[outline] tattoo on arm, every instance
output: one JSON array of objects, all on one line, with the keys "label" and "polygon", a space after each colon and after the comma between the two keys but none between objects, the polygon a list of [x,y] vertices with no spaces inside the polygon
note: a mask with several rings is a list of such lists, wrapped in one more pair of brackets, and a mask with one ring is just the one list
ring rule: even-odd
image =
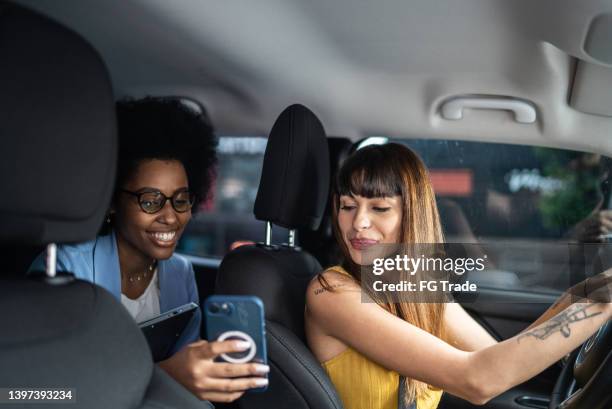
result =
[{"label": "tattoo on arm", "polygon": [[343,285],[345,284],[336,284],[332,285],[327,288],[324,287],[318,288],[314,290],[314,294],[317,295],[321,294],[327,291],[329,291],[333,292],[334,289],[345,286]]},{"label": "tattoo on arm", "polygon": [[543,340],[549,337],[555,333],[560,332],[567,339],[571,334],[570,325],[574,323],[594,317],[601,314],[601,312],[590,313],[586,310],[595,306],[597,304],[589,304],[587,305],[573,305],[569,307],[537,328],[528,331],[518,337],[517,342],[520,343],[521,339],[530,336],[538,339]]}]

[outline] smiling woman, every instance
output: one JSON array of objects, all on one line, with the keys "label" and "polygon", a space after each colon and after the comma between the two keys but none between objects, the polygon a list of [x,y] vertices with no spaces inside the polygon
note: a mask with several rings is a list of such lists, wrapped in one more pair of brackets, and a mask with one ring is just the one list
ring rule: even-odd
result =
[{"label": "smiling woman", "polygon": [[[190,302],[199,302],[191,265],[185,259],[173,254],[177,243],[192,214],[192,207],[207,197],[216,161],[216,139],[206,116],[193,110],[177,99],[146,98],[142,100],[125,100],[116,104],[119,135],[119,156],[114,195],[107,214],[106,222],[95,240],[74,245],[62,245],[58,250],[58,270],[70,271],[80,278],[99,284],[117,297],[137,322],[148,320],[162,313]],[[174,352],[198,338],[201,317],[199,311],[175,346]],[[40,256],[31,268],[42,268],[44,260]]]},{"label": "smiling woman", "polygon": [[[576,348],[611,318],[612,312],[610,301],[611,271],[605,272],[573,287],[521,334],[498,343],[457,303],[425,302],[411,298],[409,287],[387,288],[395,293],[393,298],[388,293],[376,294],[366,283],[368,278],[362,269],[373,263],[369,249],[376,250],[376,246],[395,243],[403,246],[444,242],[433,190],[424,164],[413,151],[402,145],[390,143],[378,146],[374,145],[358,150],[344,162],[337,175],[332,202],[334,231],[344,258],[342,264],[328,269],[311,281],[306,293],[305,328],[309,345],[334,384],[346,409],[387,409],[404,408],[433,409],[437,407],[443,390],[476,404],[481,404],[537,374]],[[442,286],[449,286],[449,282],[439,281]]]},{"label": "smiling woman", "polygon": [[[106,289],[119,299],[135,321],[142,322],[188,303],[200,303],[191,262],[173,253],[177,244],[198,203],[207,199],[214,174],[217,140],[205,114],[195,111],[177,99],[146,98],[142,100],[120,102],[117,107],[120,142],[118,169],[113,199],[105,223],[98,237],[89,242],[59,246],[57,254],[57,270],[71,272],[78,278],[96,283]],[[217,401],[229,401],[238,398],[246,389],[264,386],[265,379],[245,376],[267,373],[268,368],[262,365],[250,364],[225,364],[212,362],[219,354],[244,350],[236,341],[213,342],[199,341],[201,313],[198,308],[191,321],[173,347],[168,358],[159,363],[160,367],[200,398]],[[44,255],[39,255],[30,270],[44,270]]]},{"label": "smiling woman", "polygon": [[[157,291],[152,291],[153,298],[140,298],[157,279],[154,269],[157,260],[166,260],[171,258],[178,240],[191,216],[191,207],[193,203],[193,196],[188,189],[188,178],[182,162],[175,160],[148,159],[142,161],[117,195],[110,213],[115,220],[113,226],[116,234],[121,273],[122,301],[128,308],[138,322],[142,322],[159,314],[159,303],[146,315],[142,315],[139,307],[146,305],[147,300],[155,301]],[[166,195],[170,196],[171,206],[166,206]],[[131,303],[136,300],[137,304]]]}]

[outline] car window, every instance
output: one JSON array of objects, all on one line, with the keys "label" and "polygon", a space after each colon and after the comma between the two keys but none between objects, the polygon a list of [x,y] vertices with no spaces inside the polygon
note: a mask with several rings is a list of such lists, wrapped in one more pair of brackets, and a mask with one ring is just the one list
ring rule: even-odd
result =
[{"label": "car window", "polygon": [[[262,242],[265,234],[265,222],[256,220],[253,214],[253,208],[260,179],[267,138],[256,136],[223,136],[219,138],[217,175],[211,199],[202,203],[198,213],[192,218],[179,243],[177,251],[196,256],[220,258],[227,253],[234,243],[241,241]],[[273,230],[273,241],[277,243],[285,242],[288,233],[286,229],[275,226]]]},{"label": "car window", "polygon": [[584,221],[601,210],[610,208],[611,200],[609,176],[612,160],[597,154],[531,146],[448,140],[378,138],[365,139],[359,147],[372,143],[396,142],[414,149],[423,159],[430,171],[430,177],[435,191],[446,240],[450,242],[483,244],[483,251],[492,253],[493,266],[486,276],[481,277],[481,285],[496,288],[546,292],[562,290],[581,277],[573,277],[568,266],[573,246],[590,246],[576,243],[601,241],[607,239],[584,229]]}]

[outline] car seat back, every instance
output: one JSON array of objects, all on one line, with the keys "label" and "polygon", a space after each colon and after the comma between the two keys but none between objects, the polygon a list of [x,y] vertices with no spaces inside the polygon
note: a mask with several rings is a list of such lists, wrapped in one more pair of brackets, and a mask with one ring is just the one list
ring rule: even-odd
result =
[{"label": "car seat back", "polygon": [[297,228],[316,229],[320,224],[327,200],[329,185],[329,159],[328,146],[323,126],[314,114],[304,106],[292,105],[281,113],[270,133],[254,212],[257,219],[267,221],[270,230],[271,223],[290,229],[291,234],[286,245],[275,245],[270,242],[270,231],[266,235],[266,242],[257,245],[243,246],[229,253],[222,261],[217,279],[216,292],[220,294],[233,294],[256,295],[262,299],[265,307],[268,353],[271,370],[269,375],[270,383],[267,392],[246,395],[239,400],[239,406],[247,409],[270,408],[341,408],[342,404],[330,380],[319,363],[306,346],[304,326],[305,291],[310,280],[323,270],[314,257],[295,246],[293,234]]},{"label": "car seat back", "polygon": [[[0,121],[0,190],[4,193],[0,205],[0,247],[6,249],[60,242],[75,242],[93,238],[103,221],[113,190],[117,144],[113,94],[109,76],[97,52],[78,35],[45,17],[14,4],[0,1],[0,110],[2,114]],[[62,407],[96,409],[148,408],[157,407],[208,407],[154,366],[146,340],[126,310],[105,290],[93,284],[75,279],[71,274],[26,276],[26,269],[13,271],[5,266],[0,269],[0,384],[4,388],[59,389],[72,394],[70,401],[52,401]],[[6,264],[15,268],[20,259]]]}]

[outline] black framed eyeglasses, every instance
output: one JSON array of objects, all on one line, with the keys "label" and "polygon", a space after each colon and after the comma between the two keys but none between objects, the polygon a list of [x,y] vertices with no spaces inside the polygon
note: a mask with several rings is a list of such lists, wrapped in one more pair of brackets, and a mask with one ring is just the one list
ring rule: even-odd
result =
[{"label": "black framed eyeglasses", "polygon": [[119,191],[137,197],[138,203],[141,209],[146,213],[151,214],[159,212],[165,205],[167,200],[170,200],[172,206],[176,212],[181,213],[189,211],[192,207],[195,201],[195,194],[186,189],[175,192],[171,198],[158,191],[152,191],[134,192],[120,188]]}]

